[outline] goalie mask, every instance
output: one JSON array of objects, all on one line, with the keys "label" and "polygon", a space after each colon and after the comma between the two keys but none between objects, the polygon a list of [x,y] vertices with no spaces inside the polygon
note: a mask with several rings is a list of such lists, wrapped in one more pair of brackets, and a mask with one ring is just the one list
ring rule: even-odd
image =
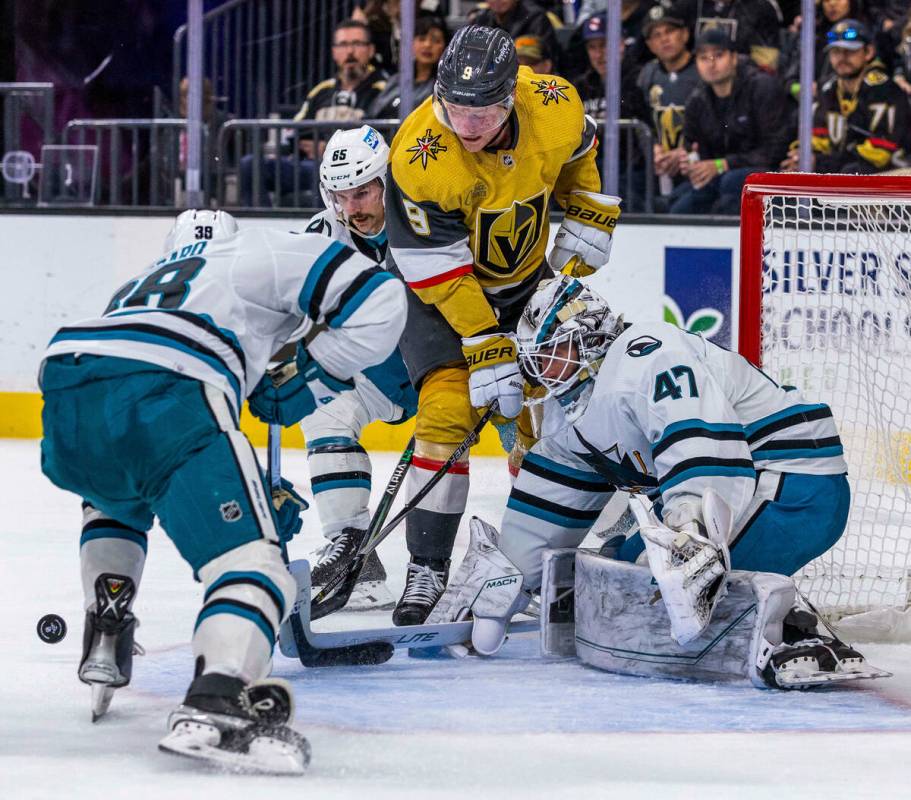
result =
[{"label": "goalie mask", "polygon": [[557,400],[569,421],[575,422],[584,411],[594,385],[594,379],[610,344],[623,330],[622,317],[615,316],[602,298],[573,277],[561,276],[541,283],[524,310],[517,329],[519,364],[525,378],[531,383],[546,389],[544,394],[529,401],[529,405],[540,403],[551,397]]},{"label": "goalie mask", "polygon": [[175,221],[164,242],[164,251],[169,253],[203,240],[216,240],[225,238],[235,235],[239,230],[235,218],[227,212],[219,210],[195,209],[188,209],[180,214]]},{"label": "goalie mask", "polygon": [[[381,134],[370,126],[364,125],[357,129],[335,131],[327,144],[320,166],[320,192],[325,205],[332,210],[343,224],[362,236],[366,233],[353,224],[340,199],[339,193],[365,186],[374,181],[378,181],[378,200],[376,204],[377,217],[382,211],[383,194],[389,154],[389,147]],[[384,229],[384,218],[379,230],[368,235],[377,236]]]}]

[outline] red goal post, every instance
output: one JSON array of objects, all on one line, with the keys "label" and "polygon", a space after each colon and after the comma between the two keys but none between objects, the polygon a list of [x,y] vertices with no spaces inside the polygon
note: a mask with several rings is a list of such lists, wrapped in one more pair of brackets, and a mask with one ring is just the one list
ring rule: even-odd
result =
[{"label": "red goal post", "polygon": [[746,181],[742,195],[738,351],[782,385],[795,385],[810,402],[826,402],[832,407],[843,440],[852,488],[852,505],[846,533],[834,547],[795,576],[801,588],[834,619],[850,617],[865,627],[849,632],[863,638],[911,638],[911,501],[911,177],[888,175],[866,176],[779,173],[751,175]]}]

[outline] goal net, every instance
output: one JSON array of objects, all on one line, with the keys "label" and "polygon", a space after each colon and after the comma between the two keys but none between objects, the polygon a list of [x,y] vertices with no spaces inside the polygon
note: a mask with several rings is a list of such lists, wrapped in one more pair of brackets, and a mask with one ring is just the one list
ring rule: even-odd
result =
[{"label": "goal net", "polygon": [[834,548],[808,565],[796,577],[800,589],[847,635],[856,638],[911,639],[911,612],[907,612],[911,590],[911,286],[911,178],[798,174],[752,175],[745,188],[742,209],[739,350],[780,384],[798,387],[809,401],[829,403],[837,420],[848,464],[852,499],[847,531]]}]

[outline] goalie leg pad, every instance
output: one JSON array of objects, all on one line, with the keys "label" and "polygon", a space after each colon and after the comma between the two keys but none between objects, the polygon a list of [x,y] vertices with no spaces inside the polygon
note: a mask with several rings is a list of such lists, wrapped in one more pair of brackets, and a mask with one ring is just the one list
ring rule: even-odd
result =
[{"label": "goalie leg pad", "polygon": [[795,589],[791,579],[767,573],[731,572],[728,577],[727,595],[717,605],[709,625],[696,639],[681,645],[671,638],[669,617],[656,596],[656,586],[649,568],[605,558],[580,550],[575,557],[575,641],[577,654],[583,662],[608,671],[622,674],[680,679],[755,681],[755,665],[760,645],[772,619],[781,620],[794,601]]},{"label": "goalie leg pad", "polygon": [[511,618],[528,604],[530,596],[522,590],[522,574],[497,547],[497,530],[477,517],[470,520],[470,544],[462,563],[427,620],[428,624],[464,620],[470,615],[474,618],[472,633],[472,645],[480,655],[491,655],[497,652],[505,640],[507,626]]}]

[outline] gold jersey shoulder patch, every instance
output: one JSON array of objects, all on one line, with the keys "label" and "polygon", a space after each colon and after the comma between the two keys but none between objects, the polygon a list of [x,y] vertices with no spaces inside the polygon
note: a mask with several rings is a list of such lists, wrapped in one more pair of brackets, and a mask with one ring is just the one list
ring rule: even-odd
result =
[{"label": "gold jersey shoulder patch", "polygon": [[881,85],[887,82],[889,78],[885,72],[879,69],[871,69],[864,75],[864,84],[871,86],[876,86]]}]

